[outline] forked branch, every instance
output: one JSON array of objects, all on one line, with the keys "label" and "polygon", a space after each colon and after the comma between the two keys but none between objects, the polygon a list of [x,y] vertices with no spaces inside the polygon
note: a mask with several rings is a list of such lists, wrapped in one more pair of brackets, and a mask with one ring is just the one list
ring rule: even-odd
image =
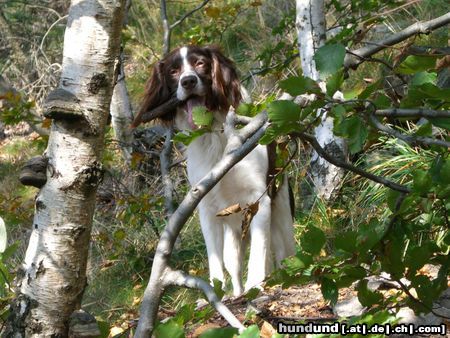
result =
[{"label": "forked branch", "polygon": [[[150,336],[155,326],[155,321],[160,301],[166,287],[172,284],[183,285],[187,287],[202,286],[197,281],[186,277],[186,275],[173,274],[170,268],[169,263],[176,239],[185,223],[192,214],[201,200],[231,168],[255,148],[268,126],[267,115],[264,111],[258,115],[239,131],[235,131],[228,124],[225,129],[226,136],[233,140],[233,148],[227,146],[228,150],[226,154],[202,180],[192,187],[172,216],[170,217],[167,225],[162,234],[156,250],[149,282],[144,293],[140,314],[140,319],[135,334],[135,338],[146,338]],[[238,321],[230,318],[226,320],[231,320],[230,324],[240,329],[244,328]],[[217,309],[225,313],[223,304],[212,298]],[[231,117],[227,119],[227,124],[236,123],[235,119]],[[209,288],[207,298],[211,297]]]},{"label": "forked branch", "polygon": [[369,43],[368,41],[367,46],[352,51],[345,56],[344,67],[355,69],[367,58],[386,48],[387,48],[405,40],[412,36],[419,34],[428,34],[432,31],[444,26],[450,23],[450,12],[449,12],[439,17],[425,22],[417,22],[401,31],[391,35],[385,39],[377,42]]}]

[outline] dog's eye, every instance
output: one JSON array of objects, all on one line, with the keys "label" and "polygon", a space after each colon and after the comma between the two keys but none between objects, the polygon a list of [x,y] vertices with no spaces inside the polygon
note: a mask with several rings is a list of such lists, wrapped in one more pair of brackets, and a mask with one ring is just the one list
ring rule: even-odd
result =
[{"label": "dog's eye", "polygon": [[172,68],[169,70],[169,74],[173,76],[176,76],[179,72],[180,71],[176,68]]},{"label": "dog's eye", "polygon": [[202,60],[197,60],[195,64],[196,67],[203,67],[205,64],[206,63]]}]

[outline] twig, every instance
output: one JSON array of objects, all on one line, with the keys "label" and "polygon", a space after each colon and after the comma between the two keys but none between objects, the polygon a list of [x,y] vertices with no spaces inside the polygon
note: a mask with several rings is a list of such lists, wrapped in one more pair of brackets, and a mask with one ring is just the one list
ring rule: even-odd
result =
[{"label": "twig", "polygon": [[174,285],[183,286],[189,288],[202,290],[207,298],[209,303],[215,307],[215,308],[231,326],[237,328],[242,332],[245,328],[242,324],[234,315],[220,300],[217,296],[210,284],[201,278],[189,275],[184,272],[180,270],[175,270],[169,269],[164,277],[164,282],[168,285]]},{"label": "twig", "polygon": [[355,69],[368,57],[388,47],[392,46],[417,34],[427,34],[434,30],[444,26],[450,23],[450,12],[449,12],[439,17],[425,22],[418,22],[410,26],[399,32],[392,35],[385,39],[373,44],[352,51],[346,55],[343,67]]},{"label": "twig", "polygon": [[376,128],[382,132],[404,141],[409,144],[422,144],[430,146],[433,145],[441,146],[446,148],[450,148],[450,142],[445,141],[428,137],[417,136],[413,135],[406,135],[399,132],[381,123],[374,114],[369,114],[369,118],[371,122],[374,126]]},{"label": "twig", "polygon": [[144,112],[140,111],[136,116],[131,126],[132,128],[136,128],[139,124],[151,121],[162,116],[171,110],[177,107],[181,102],[177,97],[172,97],[172,98],[159,106],[149,111]]},{"label": "twig", "polygon": [[425,108],[406,109],[398,108],[393,108],[389,109],[384,109],[376,110],[375,113],[376,116],[380,116],[396,118],[400,117],[413,118],[417,117],[432,118],[437,118],[441,117],[446,118],[450,118],[450,110],[433,110]]},{"label": "twig", "polygon": [[178,20],[170,25],[170,29],[172,30],[173,29],[180,24],[188,17],[197,11],[203,8],[210,0],[204,0],[202,3],[190,11],[186,13]]},{"label": "twig", "polygon": [[327,153],[321,146],[318,142],[315,137],[309,134],[302,132],[296,134],[303,140],[309,143],[321,157],[334,165],[345,169],[353,172],[359,175],[386,186],[394,190],[405,193],[409,193],[410,189],[403,185],[398,184],[382,177],[369,173],[359,168],[354,166],[348,162],[336,158]]}]

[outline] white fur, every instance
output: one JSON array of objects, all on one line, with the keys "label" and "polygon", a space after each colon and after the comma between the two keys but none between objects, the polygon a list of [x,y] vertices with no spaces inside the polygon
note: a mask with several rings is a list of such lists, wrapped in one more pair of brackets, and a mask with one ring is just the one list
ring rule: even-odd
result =
[{"label": "white fur", "polygon": [[[241,226],[242,218],[240,214],[223,217],[216,217],[217,212],[231,205],[238,203],[242,206],[255,202],[260,196],[259,209],[250,226],[250,253],[248,265],[248,274],[245,286],[246,290],[259,285],[270,272],[272,268],[272,253],[274,253],[277,265],[286,257],[295,253],[295,244],[293,234],[293,224],[290,210],[288,186],[285,181],[273,202],[266,193],[266,176],[268,168],[268,159],[266,147],[259,145],[229,171],[222,179],[204,198],[199,205],[200,222],[207,248],[210,277],[211,281],[216,278],[224,283],[224,266],[230,275],[233,287],[233,293],[236,297],[243,292],[242,277],[244,256],[247,243],[243,243],[241,239]],[[193,185],[203,178],[223,156],[228,141],[224,133],[220,131],[215,131],[204,135],[194,140],[187,148],[187,167],[189,182]],[[177,114],[175,122],[177,127],[181,129],[188,127],[185,117],[186,112],[180,110]],[[219,114],[215,114],[215,124],[212,128],[218,130],[222,122]]]},{"label": "white fur", "polygon": [[[225,283],[224,268],[229,272],[233,287],[233,294],[238,297],[244,290],[242,283],[243,264],[247,243],[242,242],[242,214],[236,214],[225,217],[216,217],[218,211],[237,203],[244,207],[259,200],[259,208],[250,225],[250,251],[247,280],[245,286],[246,290],[259,285],[270,272],[273,265],[272,257],[274,254],[277,266],[285,257],[295,254],[295,244],[293,234],[293,225],[290,208],[287,178],[273,201],[266,193],[266,178],[268,170],[268,156],[266,147],[259,145],[232,168],[222,179],[203,199],[199,205],[199,214],[201,226],[207,249],[210,277],[211,281],[215,278]],[[206,175],[221,159],[232,141],[232,137],[228,138],[229,133],[221,131],[226,118],[221,113],[213,112],[214,116],[213,131],[197,138],[186,148],[188,180],[193,186]],[[179,83],[177,90],[177,97],[182,100],[193,94],[203,95],[204,85],[187,60],[188,49],[184,46],[179,51],[183,61],[183,69],[179,80],[188,75],[196,75],[198,80],[197,86],[187,94]],[[175,126],[182,131],[191,129],[188,119],[188,113],[183,109],[179,108],[175,117]]]}]

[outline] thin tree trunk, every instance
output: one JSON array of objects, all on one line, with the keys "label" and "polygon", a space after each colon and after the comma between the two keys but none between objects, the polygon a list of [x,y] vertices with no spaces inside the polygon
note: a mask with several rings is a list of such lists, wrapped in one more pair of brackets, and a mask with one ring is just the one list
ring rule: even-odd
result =
[{"label": "thin tree trunk", "polygon": [[121,54],[120,66],[117,83],[114,87],[112,98],[110,111],[111,117],[111,121],[115,136],[116,139],[122,152],[123,157],[127,165],[131,165],[133,134],[130,126],[133,120],[133,116],[131,104],[126,86],[123,63],[123,58]]},{"label": "thin tree trunk", "polygon": [[[299,48],[303,75],[316,80],[320,79],[317,71],[313,57],[318,48],[324,44],[326,36],[326,27],[324,5],[324,0],[297,0],[296,24],[298,35]],[[326,200],[330,199],[335,191],[339,186],[344,174],[344,170],[333,165],[325,160],[313,150],[309,171],[309,176],[313,184],[315,192],[317,196]],[[323,115],[322,123],[315,130],[315,135],[321,146],[329,152],[334,157],[341,159],[345,158],[345,144],[344,140],[333,135],[333,120]],[[304,207],[310,207],[314,198],[306,196],[305,199]]]},{"label": "thin tree trunk", "polygon": [[125,0],[72,0],[70,8],[64,43],[62,72],[59,87],[48,96],[45,114],[53,119],[46,156],[49,160],[47,171],[47,181],[36,197],[34,218],[30,240],[18,285],[17,296],[13,303],[5,337],[67,337],[70,314],[79,307],[86,284],[86,267],[97,185],[101,180],[103,171],[100,161],[104,138],[104,131],[109,111],[114,80],[114,66],[118,58]]}]

